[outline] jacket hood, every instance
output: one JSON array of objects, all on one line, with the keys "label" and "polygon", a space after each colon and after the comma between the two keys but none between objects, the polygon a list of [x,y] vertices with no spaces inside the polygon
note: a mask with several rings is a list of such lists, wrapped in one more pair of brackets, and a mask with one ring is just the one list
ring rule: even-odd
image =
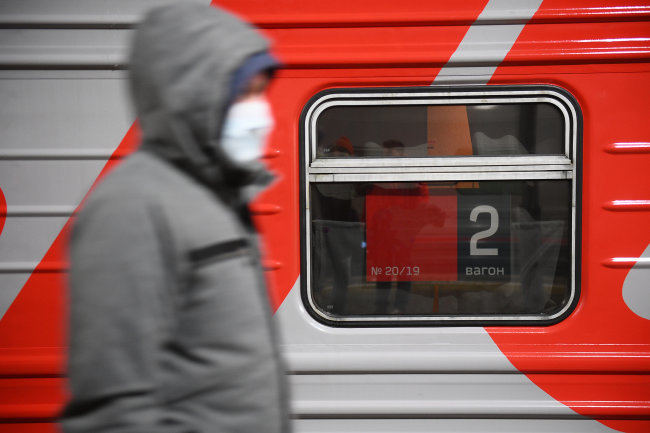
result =
[{"label": "jacket hood", "polygon": [[130,61],[130,87],[142,134],[141,148],[157,155],[190,173],[200,181],[214,187],[226,183],[242,187],[259,180],[262,165],[237,166],[221,150],[220,139],[223,120],[232,98],[233,77],[240,66],[251,56],[268,51],[268,41],[251,26],[228,12],[216,8],[194,4],[178,4],[157,8],[148,13],[135,32]]}]

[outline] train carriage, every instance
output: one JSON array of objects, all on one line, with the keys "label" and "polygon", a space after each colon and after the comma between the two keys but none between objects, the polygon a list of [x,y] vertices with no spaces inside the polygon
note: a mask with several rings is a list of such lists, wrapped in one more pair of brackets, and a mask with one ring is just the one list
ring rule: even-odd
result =
[{"label": "train carriage", "polygon": [[[282,336],[292,389],[292,415],[297,432],[518,432],[522,431],[641,432],[650,431],[650,135],[647,102],[650,98],[650,6],[643,1],[475,0],[453,3],[438,1],[304,1],[222,0],[214,2],[255,23],[274,42],[274,51],[285,65],[268,91],[277,122],[263,159],[280,179],[250,207],[263,237],[269,296]],[[0,431],[52,432],[65,397],[65,313],[66,235],[77,210],[94,183],[138,145],[138,129],[126,92],[126,57],[132,28],[145,10],[165,0],[58,2],[27,0],[0,3]]]}]

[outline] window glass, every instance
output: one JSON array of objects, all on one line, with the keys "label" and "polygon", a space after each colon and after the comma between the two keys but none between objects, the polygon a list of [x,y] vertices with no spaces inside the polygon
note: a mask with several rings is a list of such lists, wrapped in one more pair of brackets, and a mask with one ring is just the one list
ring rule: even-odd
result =
[{"label": "window glass", "polygon": [[576,229],[580,208],[579,192],[581,123],[579,106],[567,91],[551,86],[431,87],[426,88],[344,89],[325,91],[315,96],[303,111],[301,168],[304,181],[301,198],[303,237],[301,280],[305,305],[312,315],[325,323],[345,326],[455,324],[551,324],[567,316],[577,303],[579,292],[579,233]]},{"label": "window glass", "polygon": [[475,315],[552,314],[562,309],[569,300],[571,291],[571,182],[567,180],[508,180],[506,181],[312,183],[310,187],[311,229],[311,291],[316,308],[331,316],[368,316],[423,315],[434,316]]},{"label": "window glass", "polygon": [[317,141],[317,157],[331,158],[352,157],[411,157],[456,156],[545,155],[564,154],[565,148],[563,115],[556,105],[548,103],[521,103],[495,104],[442,105],[387,105],[365,106],[336,106],[325,109],[318,118]]}]

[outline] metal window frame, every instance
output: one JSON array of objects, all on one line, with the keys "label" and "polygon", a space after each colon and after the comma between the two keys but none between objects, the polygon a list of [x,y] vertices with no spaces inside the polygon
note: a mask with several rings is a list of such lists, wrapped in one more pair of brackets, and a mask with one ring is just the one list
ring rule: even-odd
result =
[{"label": "metal window frame", "polygon": [[[581,172],[581,136],[582,118],[579,106],[573,97],[565,90],[555,86],[467,86],[463,87],[433,86],[422,88],[371,88],[327,90],[314,96],[306,106],[301,117],[301,256],[301,279],[303,302],[311,315],[321,322],[333,326],[444,326],[461,325],[465,326],[498,325],[550,325],[560,321],[572,312],[579,297],[579,275],[576,270],[579,260],[577,225],[580,199],[578,186]],[[548,180],[552,179],[571,180],[571,244],[570,291],[569,298],[561,310],[549,315],[541,314],[393,316],[338,316],[327,313],[316,305],[311,288],[311,231],[310,184],[320,182],[402,182],[425,181]],[[319,115],[327,108],[343,106],[434,105],[519,104],[522,103],[549,103],[557,107],[564,117],[564,153],[557,155],[529,155],[405,158],[375,157],[318,158],[316,144],[316,127]]]}]

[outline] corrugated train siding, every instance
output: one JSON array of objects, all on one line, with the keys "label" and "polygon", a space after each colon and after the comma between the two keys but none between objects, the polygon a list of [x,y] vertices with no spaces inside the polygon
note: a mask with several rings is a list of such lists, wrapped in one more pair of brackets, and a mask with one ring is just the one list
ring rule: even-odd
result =
[{"label": "corrugated train siding", "polygon": [[[161,1],[60,1],[55,2],[33,1],[4,1],[0,6],[0,185],[8,202],[7,219],[0,241],[0,305],[6,308],[40,260],[134,120],[129,110],[124,82],[125,59],[130,30],[143,10]],[[412,370],[395,367],[390,373],[369,365],[365,372],[362,365],[377,359],[393,359],[394,354],[381,352],[339,358],[350,362],[343,375],[334,362],[325,367],[297,350],[291,359],[294,407],[299,432],[351,431],[360,432],[451,431],[586,431],[594,426],[567,412],[565,407],[532,390],[526,378],[495,363],[490,354],[412,359],[404,364],[418,364]],[[316,32],[357,31],[358,26],[383,27],[388,38],[397,27],[413,34],[412,44],[387,51],[382,45],[351,46],[345,37],[327,38],[317,47],[283,46],[288,68],[305,69],[387,66],[412,67],[443,65],[447,58],[429,55],[437,50],[434,41],[425,47],[417,37],[423,26],[471,25],[472,14],[467,11],[441,18],[414,13],[402,16],[344,15],[305,15],[298,12],[277,16],[260,12],[251,17],[281,40],[285,32],[303,33],[306,39]],[[61,348],[33,347],[6,347],[0,340],[0,423],[23,421],[38,423],[53,420],[63,396]],[[618,47],[607,41],[549,41],[542,46],[530,46],[509,63],[553,62],[566,63],[629,60],[631,49],[638,60],[647,61],[650,53],[646,43],[634,37],[648,21],[627,23],[633,47]],[[558,25],[565,22],[589,28],[595,24],[577,13],[574,17],[548,15],[539,17],[539,23]],[[466,64],[491,64],[478,44],[470,49],[475,54]],[[514,14],[504,17],[493,17],[486,25],[520,24],[521,19]],[[334,346],[311,357],[332,356]],[[623,385],[634,379],[632,374],[619,376]],[[603,15],[597,18],[601,25],[614,25]],[[648,19],[648,10],[637,12],[637,19]],[[515,400],[507,399],[507,395],[523,396]]]}]

